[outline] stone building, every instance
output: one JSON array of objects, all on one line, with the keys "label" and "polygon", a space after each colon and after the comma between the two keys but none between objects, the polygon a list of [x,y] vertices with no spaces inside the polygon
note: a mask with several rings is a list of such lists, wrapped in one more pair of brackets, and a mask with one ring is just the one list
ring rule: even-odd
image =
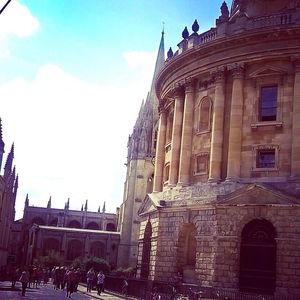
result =
[{"label": "stone building", "polygon": [[22,265],[28,265],[33,263],[34,258],[46,255],[52,250],[60,254],[64,259],[65,263],[71,263],[76,257],[94,256],[102,258],[108,261],[112,266],[116,267],[120,234],[116,232],[117,224],[117,215],[112,213],[105,213],[105,203],[101,212],[99,207],[98,212],[92,212],[88,211],[88,202],[78,211],[69,209],[69,198],[65,205],[64,209],[51,208],[51,196],[46,207],[39,207],[29,206],[29,199],[26,197],[23,217],[22,222],[20,255]]},{"label": "stone building", "polygon": [[155,87],[159,102],[159,124],[157,138],[153,190],[143,201],[139,208],[140,224],[137,276],[154,280],[164,280],[181,272],[185,281],[219,289],[272,294],[277,297],[286,296],[300,299],[300,82],[300,0],[241,0],[233,2],[230,11],[224,1],[214,28],[198,34],[199,26],[196,20],[193,25],[191,35],[186,27],[175,54],[170,48],[164,66],[157,76]]},{"label": "stone building", "polygon": [[[14,150],[14,145],[12,145],[11,149],[7,156],[6,163],[5,163],[3,175],[0,175],[0,266],[3,266],[10,262],[8,255],[10,234],[15,215],[15,204],[18,186],[18,177],[16,173],[15,167],[13,167]],[[3,159],[4,149],[5,144],[2,138],[2,124],[0,118],[0,171],[2,170],[1,168]]]},{"label": "stone building", "polygon": [[137,213],[146,194],[152,192],[153,184],[154,163],[158,118],[158,100],[155,91],[154,85],[156,76],[163,66],[165,61],[164,48],[164,31],[162,34],[156,61],[153,78],[150,90],[147,96],[146,101],[142,103],[133,131],[128,140],[128,153],[126,165],[127,169],[126,178],[124,189],[123,201],[120,207],[118,229],[121,233],[121,237],[119,249],[118,262],[118,267],[135,267],[137,262],[137,250],[139,231],[139,217]]}]

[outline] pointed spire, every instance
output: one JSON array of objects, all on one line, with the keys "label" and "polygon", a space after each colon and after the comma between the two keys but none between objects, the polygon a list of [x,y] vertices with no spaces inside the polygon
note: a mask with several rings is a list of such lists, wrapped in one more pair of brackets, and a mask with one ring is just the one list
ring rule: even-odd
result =
[{"label": "pointed spire", "polygon": [[47,204],[47,208],[51,208],[51,195],[50,197]]},{"label": "pointed spire", "polygon": [[14,155],[14,143],[13,143],[10,151],[7,157],[6,163],[4,169],[4,178],[7,179],[8,179],[11,174],[12,170],[12,167]]},{"label": "pointed spire", "polygon": [[100,204],[98,208],[98,213],[100,213]]},{"label": "pointed spire", "polygon": [[25,204],[25,208],[29,206],[29,202],[28,193],[26,195]]},{"label": "pointed spire", "polygon": [[67,208],[68,209],[69,209],[70,203],[70,199],[69,197],[66,204]]},{"label": "pointed spire", "polygon": [[105,213],[106,209],[106,205],[104,200],[103,208],[102,209],[102,213]]},{"label": "pointed spire", "polygon": [[167,53],[167,58],[170,59],[173,57],[173,51],[171,47],[170,47]]},{"label": "pointed spire", "polygon": [[88,200],[86,200],[84,210],[87,211],[88,207]]},{"label": "pointed spire", "polygon": [[2,121],[0,117],[0,170],[1,172],[2,160],[3,160],[4,148],[5,144],[2,138]]},{"label": "pointed spire", "polygon": [[83,211],[83,205],[82,203],[81,211]]}]

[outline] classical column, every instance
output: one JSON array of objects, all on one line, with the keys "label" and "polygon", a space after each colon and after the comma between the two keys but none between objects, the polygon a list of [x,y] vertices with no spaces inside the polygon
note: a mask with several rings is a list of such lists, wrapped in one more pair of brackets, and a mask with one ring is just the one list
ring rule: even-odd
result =
[{"label": "classical column", "polygon": [[209,177],[208,182],[219,182],[221,178],[221,169],[222,153],[223,139],[224,117],[225,91],[225,77],[224,70],[218,70],[215,74],[215,94],[213,106],[213,115],[212,130],[211,141],[210,158]]},{"label": "classical column", "polygon": [[171,146],[171,153],[170,168],[169,181],[169,185],[176,185],[178,181],[179,162],[180,154],[181,139],[182,127],[183,111],[183,107],[184,97],[183,92],[180,87],[178,87],[175,92],[174,98],[175,98],[174,116],[173,123],[172,137]]},{"label": "classical column", "polygon": [[227,174],[226,181],[233,181],[237,180],[240,176],[241,154],[242,134],[243,102],[243,81],[244,69],[241,64],[236,64],[232,69],[233,82],[232,91],[231,109],[230,116],[229,141],[228,151]]},{"label": "classical column", "polygon": [[162,192],[163,176],[164,165],[165,155],[166,129],[167,125],[166,113],[163,106],[163,102],[159,107],[159,115],[160,113],[159,119],[158,136],[156,152],[155,161],[155,169],[154,176],[153,191],[156,192]]},{"label": "classical column", "polygon": [[298,57],[298,59],[294,61],[295,70],[294,85],[293,105],[292,126],[292,142],[291,165],[291,177],[293,178],[298,177],[299,179],[300,175],[300,121],[299,123],[300,117],[300,60]]},{"label": "classical column", "polygon": [[183,119],[182,133],[180,155],[179,170],[179,174],[178,185],[189,185],[190,181],[190,167],[191,163],[192,143],[193,120],[194,102],[194,86],[192,80],[188,78],[185,85],[185,97]]}]

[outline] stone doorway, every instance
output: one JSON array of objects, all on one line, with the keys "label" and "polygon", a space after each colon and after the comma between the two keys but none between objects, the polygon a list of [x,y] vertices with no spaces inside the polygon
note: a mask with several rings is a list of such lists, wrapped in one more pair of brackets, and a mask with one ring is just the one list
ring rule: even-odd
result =
[{"label": "stone doorway", "polygon": [[239,282],[240,290],[250,292],[273,294],[275,290],[276,282],[276,240],[275,242],[276,233],[275,229],[269,221],[262,219],[255,219],[246,224],[242,231],[240,255],[240,274]]},{"label": "stone doorway", "polygon": [[191,223],[185,223],[182,227],[179,233],[178,241],[177,260],[177,264],[178,270],[183,276],[184,282],[191,283],[195,282],[196,278],[195,270],[196,262],[196,258],[197,246],[196,237],[197,231],[195,225]]}]

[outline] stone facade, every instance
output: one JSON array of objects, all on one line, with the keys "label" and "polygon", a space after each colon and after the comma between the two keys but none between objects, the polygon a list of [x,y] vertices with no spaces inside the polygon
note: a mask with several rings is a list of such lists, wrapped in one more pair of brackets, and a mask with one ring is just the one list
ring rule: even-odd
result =
[{"label": "stone facade", "polygon": [[300,97],[300,77],[299,73],[300,45],[300,1],[265,1],[233,1],[230,12],[225,2],[221,7],[221,14],[216,20],[216,26],[206,32],[199,34],[196,20],[193,25],[193,33],[189,34],[187,28],[182,32],[183,39],[178,45],[179,49],[174,53],[170,50],[166,61],[156,80],[156,90],[159,101],[159,114],[153,190],[144,200],[139,209],[141,223],[138,244],[138,276],[154,280],[166,280],[181,271],[184,281],[210,287],[248,292],[272,294],[278,297],[300,298],[300,234],[300,141],[299,137]]},{"label": "stone facade", "polygon": [[49,251],[53,250],[61,255],[64,259],[65,263],[69,263],[77,257],[94,256],[107,260],[114,268],[117,264],[118,247],[120,240],[120,234],[116,232],[117,226],[117,215],[112,213],[106,213],[104,206],[101,213],[99,208],[98,212],[91,212],[87,210],[87,201],[83,209],[79,211],[69,209],[69,199],[64,209],[51,208],[51,198],[49,199],[47,207],[39,207],[29,206],[28,196],[25,201],[24,215],[23,216],[20,243],[21,241],[20,254],[20,264],[24,265],[28,265],[32,264],[34,259],[40,256],[46,255]]},{"label": "stone facade", "polygon": [[[9,253],[9,244],[12,226],[14,220],[15,214],[15,204],[18,186],[18,176],[16,176],[16,171],[14,166],[13,168],[14,149],[14,145],[12,145],[11,149],[7,156],[6,163],[5,163],[3,175],[0,175],[0,266],[4,266],[9,263],[13,263],[8,255]],[[1,118],[0,120],[0,171],[2,170],[1,168],[3,159],[4,149],[5,144],[2,138],[2,129]]]}]

